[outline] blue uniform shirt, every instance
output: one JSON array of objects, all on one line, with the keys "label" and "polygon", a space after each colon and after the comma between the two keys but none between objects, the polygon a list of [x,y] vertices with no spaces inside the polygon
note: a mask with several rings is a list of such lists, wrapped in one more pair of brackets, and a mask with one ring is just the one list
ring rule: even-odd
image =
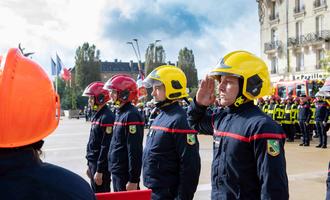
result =
[{"label": "blue uniform shirt", "polygon": [[112,128],[114,124],[114,120],[115,116],[109,109],[107,105],[105,105],[96,113],[94,115],[91,121],[90,137],[87,146],[87,152],[86,159],[90,162],[97,165],[95,170],[100,173],[104,173],[108,168],[108,158],[107,158],[109,150],[110,143],[112,138]]},{"label": "blue uniform shirt", "polygon": [[160,108],[161,112],[155,119],[152,125],[151,125],[143,155],[143,175],[144,185],[149,188],[177,188],[179,199],[192,199],[197,188],[200,172],[200,168],[199,143],[196,135],[197,131],[191,129],[188,125],[186,112],[177,102]]},{"label": "blue uniform shirt", "polygon": [[21,150],[6,152],[0,152],[0,198],[3,199],[28,200],[26,199],[41,200],[48,199],[71,200],[94,200],[95,198],[94,194],[87,182],[77,175],[65,169],[48,163],[44,163],[38,158],[35,157],[33,150]]},{"label": "blue uniform shirt", "polygon": [[140,179],[142,160],[142,148],[144,125],[144,121],[142,117],[136,108],[129,102],[124,105],[117,110],[114,126],[113,133],[113,137],[110,145],[109,156],[109,169],[111,173],[119,175],[122,174],[128,174],[128,181],[132,183],[137,183]]},{"label": "blue uniform shirt", "polygon": [[206,115],[206,106],[200,106],[193,102],[188,111],[188,120],[192,128],[207,134],[214,135],[214,151],[212,167],[212,199],[254,199],[276,199],[283,200],[288,199],[288,181],[286,171],[286,164],[284,150],[284,143],[285,135],[281,127],[251,102],[243,104],[237,108],[227,108],[219,112],[212,115]]}]

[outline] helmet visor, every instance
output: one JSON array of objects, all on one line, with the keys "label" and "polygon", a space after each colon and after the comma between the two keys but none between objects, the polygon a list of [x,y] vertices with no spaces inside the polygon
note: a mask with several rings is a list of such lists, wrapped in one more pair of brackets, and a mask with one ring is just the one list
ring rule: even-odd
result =
[{"label": "helmet visor", "polygon": [[161,81],[151,78],[148,76],[147,78],[143,80],[142,85],[147,88],[152,88],[154,86],[159,86],[163,84]]}]

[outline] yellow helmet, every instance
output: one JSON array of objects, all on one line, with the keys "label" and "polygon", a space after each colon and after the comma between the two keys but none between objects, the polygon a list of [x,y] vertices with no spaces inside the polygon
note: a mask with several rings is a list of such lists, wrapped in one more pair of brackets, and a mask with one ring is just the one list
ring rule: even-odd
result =
[{"label": "yellow helmet", "polygon": [[224,57],[217,67],[211,71],[210,75],[213,76],[223,76],[221,75],[234,76],[239,77],[243,79],[243,84],[242,93],[246,98],[251,100],[271,94],[271,84],[267,65],[265,64],[263,60],[249,52],[245,51],[234,51],[224,56]]},{"label": "yellow helmet", "polygon": [[146,78],[143,82],[143,85],[148,88],[152,87],[153,85],[157,85],[164,84],[166,93],[166,98],[170,100],[178,99],[189,96],[188,95],[186,89],[187,81],[186,77],[184,73],[180,68],[170,65],[164,65],[158,67],[151,72]]}]

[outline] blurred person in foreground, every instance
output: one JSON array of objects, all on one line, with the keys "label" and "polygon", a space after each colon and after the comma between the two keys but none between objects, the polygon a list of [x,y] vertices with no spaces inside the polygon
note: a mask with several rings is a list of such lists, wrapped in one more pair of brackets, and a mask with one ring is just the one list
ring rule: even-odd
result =
[{"label": "blurred person in foreground", "polygon": [[59,97],[54,90],[52,82],[42,68],[36,63],[28,58],[24,57],[18,49],[10,49],[5,57],[0,58],[0,79],[0,128],[1,132],[0,139],[0,189],[1,199],[32,199],[36,200],[43,199],[58,199],[62,200],[67,199],[79,199],[86,200],[95,199],[94,194],[87,182],[77,175],[70,171],[52,164],[46,163],[40,159],[41,149],[44,143],[43,139],[53,132],[58,125],[60,113],[60,106]]}]

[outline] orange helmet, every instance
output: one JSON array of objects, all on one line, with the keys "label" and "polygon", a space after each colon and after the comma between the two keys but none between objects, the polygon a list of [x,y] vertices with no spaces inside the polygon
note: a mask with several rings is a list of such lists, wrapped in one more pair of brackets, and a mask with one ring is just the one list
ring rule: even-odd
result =
[{"label": "orange helmet", "polygon": [[89,84],[85,89],[82,95],[83,96],[93,96],[95,99],[95,104],[100,105],[104,104],[105,103],[110,100],[109,93],[107,90],[103,89],[104,85],[104,83],[99,81],[97,81]]},{"label": "orange helmet", "polygon": [[119,74],[114,76],[106,82],[103,88],[107,90],[116,90],[117,92],[118,98],[120,102],[132,102],[132,101],[137,99],[138,90],[137,87],[135,80],[128,75],[124,74]]},{"label": "orange helmet", "polygon": [[0,72],[0,128],[1,132],[0,137],[0,148],[10,148],[24,146],[34,143],[48,136],[58,125],[60,113],[60,106],[59,97],[55,91],[52,82],[41,66],[30,59],[23,56],[19,50],[15,48],[8,50],[7,56],[2,57]]}]

